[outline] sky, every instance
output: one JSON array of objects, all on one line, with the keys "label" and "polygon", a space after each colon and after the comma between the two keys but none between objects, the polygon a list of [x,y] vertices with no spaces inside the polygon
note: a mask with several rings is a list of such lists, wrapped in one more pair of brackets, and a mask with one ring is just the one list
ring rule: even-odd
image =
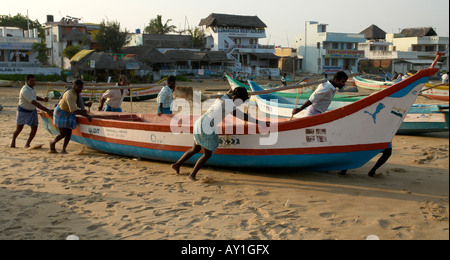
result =
[{"label": "sky", "polygon": [[106,1],[88,0],[65,1],[44,0],[16,0],[0,6],[0,15],[15,15],[19,13],[26,15],[28,10],[30,20],[37,20],[44,25],[47,15],[53,15],[56,22],[66,16],[82,18],[81,22],[90,23],[99,23],[103,20],[119,21],[122,28],[134,33],[137,28],[143,30],[156,15],[162,15],[163,21],[171,19],[170,25],[174,25],[181,30],[199,25],[201,19],[208,17],[212,13],[258,16],[267,26],[267,39],[260,39],[260,44],[279,45],[292,48],[295,38],[304,33],[306,21],[316,21],[323,24],[328,24],[327,32],[346,33],[359,33],[368,27],[374,24],[388,33],[398,33],[402,28],[425,27],[433,27],[439,36],[449,37],[449,0],[377,0],[373,1],[363,0],[275,0],[228,0],[224,1],[206,0],[113,0]]}]

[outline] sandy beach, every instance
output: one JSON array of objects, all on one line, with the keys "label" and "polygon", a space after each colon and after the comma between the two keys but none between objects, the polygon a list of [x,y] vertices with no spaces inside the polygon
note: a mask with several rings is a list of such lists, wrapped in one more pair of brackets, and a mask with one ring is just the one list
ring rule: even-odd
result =
[{"label": "sandy beach", "polygon": [[[368,235],[376,235],[382,240],[449,240],[449,133],[443,133],[412,136],[396,135],[393,144],[393,156],[374,179],[367,176],[378,157],[360,169],[350,170],[347,176],[341,176],[336,172],[269,171],[210,168],[202,169],[198,176],[201,180],[195,183],[175,174],[169,164],[111,155],[95,151],[73,142],[68,146],[68,154],[48,154],[48,143],[53,138],[44,128],[41,120],[37,136],[32,144],[38,149],[24,149],[30,128],[26,127],[17,140],[17,148],[9,148],[15,125],[15,117],[20,87],[0,87],[0,103],[3,107],[0,116],[0,240],[63,240],[74,233],[82,240],[326,240],[365,240]],[[228,89],[228,82],[208,80],[204,82],[180,82],[179,86],[190,86],[196,89]],[[156,112],[156,100],[133,103],[134,112]],[[37,91],[40,96],[45,95],[46,86],[38,86]],[[130,112],[131,103],[124,103],[123,110]],[[181,173],[189,173],[192,167],[184,167]],[[57,102],[52,100],[46,106],[53,107]],[[416,103],[430,102],[420,97]],[[56,149],[61,150],[61,141]]]}]

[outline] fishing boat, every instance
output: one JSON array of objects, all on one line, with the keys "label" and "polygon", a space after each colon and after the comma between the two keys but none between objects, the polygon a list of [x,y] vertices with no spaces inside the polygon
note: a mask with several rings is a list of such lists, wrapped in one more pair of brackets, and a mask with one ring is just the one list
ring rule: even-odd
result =
[{"label": "fishing boat", "polygon": [[[131,95],[123,97],[125,102],[130,102],[131,98],[133,102],[140,101],[155,99],[163,87],[163,83],[168,79],[166,77],[155,84],[144,84],[129,86],[132,90]],[[99,100],[101,97],[107,90],[115,87],[115,84],[104,83],[96,84],[95,86],[91,86],[86,81],[84,89],[81,94],[84,101],[95,100]],[[50,90],[49,88],[48,92],[57,97],[61,96],[61,91],[56,89]],[[66,84],[63,85],[59,84],[47,83],[40,83],[40,85],[55,86],[70,86]]]},{"label": "fishing boat", "polygon": [[11,81],[4,80],[0,80],[0,87],[9,87],[13,86],[13,82]]},{"label": "fishing boat", "polygon": [[[299,95],[301,101],[305,101],[309,99],[313,92],[309,91],[309,92],[304,90],[299,93],[298,89],[292,89],[288,90],[283,90],[271,93],[271,95],[274,95],[282,97],[289,102],[293,102],[295,103]],[[252,91],[249,85],[237,81],[230,77],[226,76],[230,84],[231,89],[234,89],[236,87],[245,87],[248,91]],[[349,102],[349,101],[353,102],[358,100],[362,98],[356,98],[352,96],[348,95],[335,95],[334,101],[341,102]],[[296,84],[298,85],[308,82],[309,78],[304,78]],[[255,96],[251,96],[251,102],[256,105],[257,101]],[[263,90],[271,89],[272,90],[276,90],[276,88],[267,88],[260,86]]]},{"label": "fishing boat", "polygon": [[[449,131],[449,105],[428,105],[414,104],[407,114],[397,133],[398,134],[417,134],[422,133],[445,132]],[[293,102],[283,97],[266,93],[265,95],[257,95],[256,98],[257,105],[259,109],[267,114],[275,114],[277,116],[287,118],[291,118],[293,109],[302,105],[306,100],[300,100],[296,106],[296,102]],[[339,101],[333,100],[328,109],[330,111],[342,107],[359,100],[363,99],[363,97],[353,97],[352,99]],[[249,81],[249,85],[252,91],[263,91],[263,88],[254,82]],[[294,118],[300,118],[304,117],[303,113],[299,113],[294,116]]]},{"label": "fishing boat", "polygon": [[425,85],[426,89],[424,89],[421,94],[428,98],[434,100],[445,101],[449,102],[449,86],[441,85]]},{"label": "fishing boat", "polygon": [[355,83],[356,86],[359,87],[366,89],[375,90],[382,90],[391,86],[395,84],[394,82],[385,82],[367,79],[358,76],[354,76],[353,79]]},{"label": "fishing boat", "polygon": [[[315,116],[292,120],[274,119],[268,133],[266,127],[260,127],[228,116],[219,125],[221,146],[207,163],[211,166],[242,168],[294,168],[298,170],[319,171],[347,170],[361,167],[390,145],[404,118],[418,96],[420,91],[431,76],[437,73],[438,69],[430,68],[419,71],[413,76],[389,88],[346,106]],[[83,117],[78,117],[78,128],[73,131],[72,140],[93,149],[113,154],[167,162],[176,162],[193,144],[193,124],[199,116],[185,115],[169,115],[114,113],[99,112],[91,121]],[[47,114],[41,113],[45,128],[54,135],[58,131],[53,127],[52,120]],[[201,154],[190,159],[187,163],[194,164]]]},{"label": "fishing boat", "polygon": [[[130,102],[132,96],[132,102],[141,101],[155,99],[162,88],[162,85],[158,86],[157,86],[138,88],[133,88],[130,96],[125,96],[124,99],[125,102]],[[85,90],[81,93],[81,97],[82,95],[84,101],[93,100],[99,100],[108,87],[105,87],[105,90],[94,90],[96,91]]]}]

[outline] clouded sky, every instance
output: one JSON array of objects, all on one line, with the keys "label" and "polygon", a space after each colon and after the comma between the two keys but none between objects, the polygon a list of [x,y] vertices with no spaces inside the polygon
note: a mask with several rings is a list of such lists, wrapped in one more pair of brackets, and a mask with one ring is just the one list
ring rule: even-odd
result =
[{"label": "clouded sky", "polygon": [[172,19],[171,25],[175,25],[180,29],[190,26],[198,26],[200,20],[212,13],[218,13],[242,15],[257,15],[267,26],[267,38],[260,40],[260,44],[272,44],[292,47],[295,37],[304,32],[305,21],[316,21],[329,25],[327,30],[331,32],[352,33],[359,33],[374,23],[388,33],[396,33],[403,28],[422,27],[434,27],[439,36],[449,36],[449,0],[379,0],[375,1],[361,0],[275,0],[228,0],[224,1],[208,0],[114,0],[105,1],[87,0],[66,1],[42,0],[16,0],[0,6],[0,15],[15,15],[19,13],[26,15],[28,9],[30,20],[38,20],[41,24],[45,23],[47,15],[53,15],[55,20],[59,20],[66,15],[81,18],[84,23],[99,23],[104,19],[115,20],[120,22],[122,28],[133,32],[137,29],[143,29],[149,22],[159,14],[163,15],[163,21]]}]

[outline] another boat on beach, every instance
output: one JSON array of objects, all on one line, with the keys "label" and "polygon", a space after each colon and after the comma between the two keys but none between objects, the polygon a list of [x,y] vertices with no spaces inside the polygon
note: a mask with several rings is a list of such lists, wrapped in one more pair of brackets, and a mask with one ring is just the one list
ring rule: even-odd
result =
[{"label": "another boat on beach", "polygon": [[11,81],[4,80],[0,80],[0,87],[9,87],[13,86],[13,82]]},{"label": "another boat on beach", "polygon": [[[133,88],[130,96],[125,96],[124,99],[125,102],[130,102],[132,96],[132,101],[134,102],[155,99],[162,88],[161,84],[160,86],[155,86],[139,88]],[[82,95],[84,101],[95,100],[99,100],[103,94],[109,88],[105,86],[105,90],[92,90],[94,91],[85,90],[81,93],[81,97]]]},{"label": "another boat on beach", "polygon": [[[217,151],[207,163],[211,166],[242,168],[294,168],[298,170],[319,171],[347,170],[361,167],[389,146],[407,114],[414,103],[424,85],[438,70],[430,68],[421,71],[409,78],[389,88],[343,107],[312,117],[291,120],[282,118],[274,119],[268,133],[266,128],[242,121],[229,116],[219,125],[221,145]],[[176,162],[193,144],[193,124],[199,116],[179,115],[168,115],[117,113],[98,112],[92,115],[99,116],[89,121],[83,117],[78,117],[78,128],[74,130],[72,140],[93,149],[113,154],[167,162]],[[45,128],[52,134],[58,134],[48,114],[41,113]],[[191,159],[188,163],[194,164],[201,154]]]},{"label": "another boat on beach", "polygon": [[394,82],[385,82],[367,79],[358,76],[354,76],[353,79],[355,83],[356,86],[359,87],[366,89],[375,90],[382,90],[391,86],[395,84]]},{"label": "another boat on beach", "polygon": [[[422,133],[445,132],[449,131],[449,105],[428,105],[414,104],[408,112],[397,133],[398,134],[417,134]],[[260,110],[268,114],[276,114],[276,116],[287,118],[291,118],[292,114],[296,102],[277,95],[266,94],[256,96],[257,105]],[[363,97],[353,97],[353,100],[343,101],[338,101],[334,100],[330,105],[329,110],[333,110],[342,107],[359,100],[363,99]],[[252,91],[262,91],[263,89],[254,82],[249,81],[249,85]],[[302,113],[298,113],[293,118],[300,118],[304,117]],[[300,99],[297,107],[300,107],[306,100]]]},{"label": "another boat on beach", "polygon": [[425,87],[427,88],[422,91],[422,95],[423,95],[428,98],[434,100],[445,101],[449,102],[449,86],[447,85],[430,85],[426,84]]}]

